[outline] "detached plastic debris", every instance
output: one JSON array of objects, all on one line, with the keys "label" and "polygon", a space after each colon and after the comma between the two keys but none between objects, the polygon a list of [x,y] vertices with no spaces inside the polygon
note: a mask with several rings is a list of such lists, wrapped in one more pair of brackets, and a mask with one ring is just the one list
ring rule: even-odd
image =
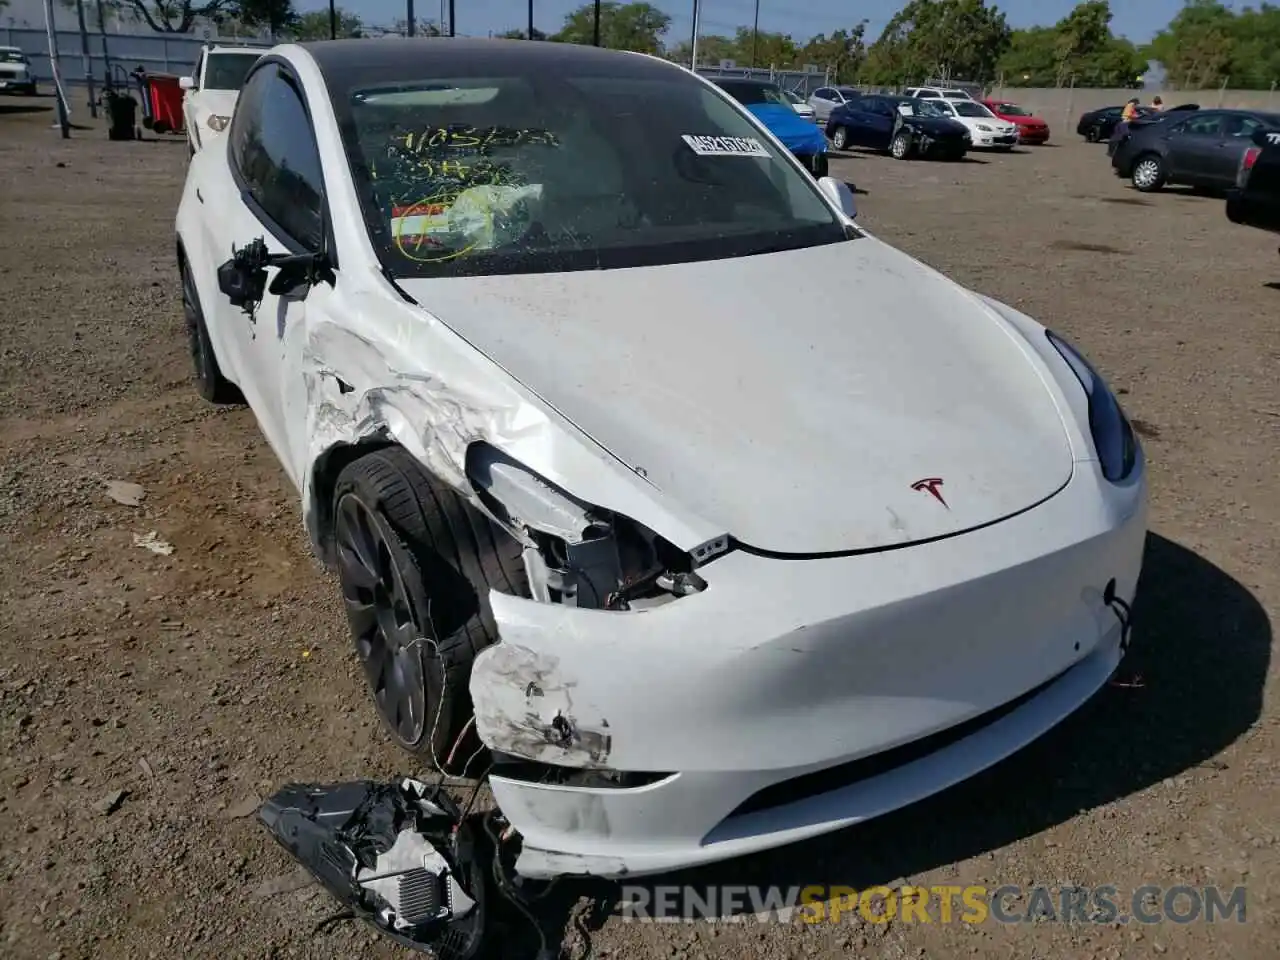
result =
[{"label": "detached plastic debris", "polygon": [[364,781],[327,785],[289,784],[267,800],[259,811],[259,819],[306,869],[351,912],[406,947],[436,955],[443,960],[467,960],[479,953],[485,928],[485,871],[480,867],[472,836],[452,799],[439,788],[407,778],[396,785]]}]

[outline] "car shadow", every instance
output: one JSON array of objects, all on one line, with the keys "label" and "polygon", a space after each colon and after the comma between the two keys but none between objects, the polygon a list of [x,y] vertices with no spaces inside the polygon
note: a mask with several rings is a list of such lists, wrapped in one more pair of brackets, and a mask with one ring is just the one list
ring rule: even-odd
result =
[{"label": "car shadow", "polygon": [[844,181],[853,194],[863,196],[869,195],[869,191],[859,187],[851,181]]},{"label": "car shadow", "polygon": [[[1056,728],[1001,763],[927,800],[834,834],[760,854],[659,877],[629,881],[632,891],[668,886],[759,885],[792,889],[815,884],[844,885],[859,889],[895,882],[1012,844],[1197,767],[1226,769],[1215,757],[1245,733],[1261,714],[1273,632],[1268,614],[1247,587],[1203,557],[1159,535],[1148,534],[1143,575],[1134,610],[1134,644],[1120,671],[1133,682],[1113,681]],[[587,879],[565,879],[532,907],[548,937],[588,938],[623,902],[619,884]],[[526,923],[510,930],[517,937],[533,937]]]},{"label": "car shadow", "polygon": [[17,115],[47,112],[52,111],[52,106],[45,104],[21,103],[13,104],[6,104],[0,103],[0,116],[7,115]]},{"label": "car shadow", "polygon": [[1280,281],[1270,281],[1263,284],[1264,287],[1275,290],[1280,291]]},{"label": "car shadow", "polygon": [[970,155],[967,155],[954,161],[941,161],[944,162],[950,162],[970,164],[978,164],[982,165],[989,164],[991,161]]}]

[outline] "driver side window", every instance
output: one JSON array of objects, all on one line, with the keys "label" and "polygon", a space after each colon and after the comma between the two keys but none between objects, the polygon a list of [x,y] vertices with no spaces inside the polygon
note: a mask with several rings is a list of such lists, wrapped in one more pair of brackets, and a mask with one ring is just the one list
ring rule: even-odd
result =
[{"label": "driver side window", "polygon": [[279,66],[269,63],[255,70],[240,94],[230,133],[229,151],[232,162],[240,176],[242,188],[261,219],[281,240],[290,239],[306,250],[317,251],[323,246],[323,178],[315,137],[300,94]]}]

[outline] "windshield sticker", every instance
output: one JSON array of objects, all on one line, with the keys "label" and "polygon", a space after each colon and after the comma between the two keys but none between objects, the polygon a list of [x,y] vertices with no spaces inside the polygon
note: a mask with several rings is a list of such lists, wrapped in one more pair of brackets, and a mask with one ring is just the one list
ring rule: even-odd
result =
[{"label": "windshield sticker", "polygon": [[681,137],[696,155],[703,156],[742,156],[768,158],[773,157],[765,146],[756,138],[720,136],[703,136],[686,134]]}]

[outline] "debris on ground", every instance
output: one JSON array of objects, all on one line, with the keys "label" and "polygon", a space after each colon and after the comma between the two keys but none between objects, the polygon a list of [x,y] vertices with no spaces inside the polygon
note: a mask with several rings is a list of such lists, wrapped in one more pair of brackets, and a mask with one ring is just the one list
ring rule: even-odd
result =
[{"label": "debris on ground", "polygon": [[145,490],[141,485],[132,482],[119,480],[112,480],[107,482],[106,487],[107,496],[118,503],[129,506],[136,506],[140,505],[145,496]]},{"label": "debris on ground", "polygon": [[267,800],[258,817],[284,847],[354,916],[366,921],[402,945],[450,960],[465,960],[478,954],[485,931],[485,876],[470,833],[455,803],[440,787],[406,779],[392,785],[363,781],[324,785],[289,784]]},{"label": "debris on ground", "polygon": [[155,530],[145,535],[135,534],[133,538],[134,545],[148,550],[159,555],[168,556],[172,554],[174,550],[173,546],[160,538]]},{"label": "debris on ground", "polygon": [[128,795],[128,791],[124,789],[118,789],[109,792],[95,804],[95,808],[102,816],[108,816],[118,810]]},{"label": "debris on ground", "polygon": [[302,866],[288,873],[270,878],[262,882],[252,891],[251,896],[256,899],[266,899],[304,889],[316,883],[315,878]]}]

